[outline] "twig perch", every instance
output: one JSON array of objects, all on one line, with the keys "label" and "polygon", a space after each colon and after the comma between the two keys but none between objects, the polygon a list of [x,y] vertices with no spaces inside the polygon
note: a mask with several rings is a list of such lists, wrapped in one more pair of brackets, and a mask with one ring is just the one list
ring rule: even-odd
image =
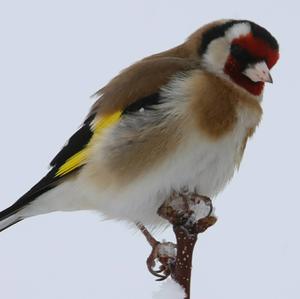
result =
[{"label": "twig perch", "polygon": [[[194,192],[189,192],[185,190],[181,192],[173,192],[172,196],[158,209],[158,214],[172,224],[174,232],[176,236],[176,245],[169,242],[160,243],[154,239],[144,226],[138,225],[146,237],[153,249],[147,261],[148,268],[151,273],[160,278],[157,280],[162,280],[166,278],[170,275],[175,281],[183,287],[186,295],[185,299],[190,299],[191,272],[192,268],[192,260],[194,247],[197,241],[198,234],[204,232],[209,227],[216,223],[217,219],[212,215],[213,207],[210,199],[204,196],[200,196]],[[159,260],[161,264],[159,270],[154,270],[155,263],[155,259]],[[173,252],[169,249],[174,249]]]}]

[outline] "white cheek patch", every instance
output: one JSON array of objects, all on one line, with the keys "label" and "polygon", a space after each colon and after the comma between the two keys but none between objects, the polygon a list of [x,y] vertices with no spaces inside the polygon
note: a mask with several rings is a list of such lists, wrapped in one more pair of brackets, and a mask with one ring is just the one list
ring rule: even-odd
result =
[{"label": "white cheek patch", "polygon": [[234,25],[226,31],[224,36],[216,39],[210,42],[204,55],[203,56],[203,65],[207,70],[212,72],[226,77],[223,70],[230,53],[231,42],[235,39],[244,36],[248,35],[251,31],[250,23],[238,23]]},{"label": "white cheek patch", "polygon": [[248,35],[251,31],[251,28],[249,23],[239,23],[235,25],[234,25],[228,30],[227,31],[225,35],[229,43],[231,43],[234,39],[239,38],[239,37]]},{"label": "white cheek patch", "polygon": [[230,45],[227,40],[223,37],[221,37],[212,41],[209,45],[206,52],[203,57],[203,63],[206,69],[214,73],[218,73],[221,74],[223,73],[223,69],[227,59],[230,52]]}]

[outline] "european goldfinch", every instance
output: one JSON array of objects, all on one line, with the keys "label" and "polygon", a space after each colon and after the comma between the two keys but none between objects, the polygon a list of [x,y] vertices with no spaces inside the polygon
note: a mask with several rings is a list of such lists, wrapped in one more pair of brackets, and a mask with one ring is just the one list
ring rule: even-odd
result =
[{"label": "european goldfinch", "polygon": [[279,59],[279,47],[275,38],[264,28],[250,21],[244,20],[220,20],[204,26],[191,35],[183,44],[164,52],[143,59],[124,70],[96,93],[97,100],[79,129],[50,163],[51,168],[47,175],[11,206],[0,213],[0,231],[28,217],[58,211],[95,210],[100,212],[107,218],[124,220],[156,226],[162,223],[162,219],[157,215],[157,210],[173,190],[188,189],[209,197],[214,197],[221,191],[231,178],[239,165],[248,139],[253,134],[261,119],[262,113],[261,102],[265,82],[273,82],[269,71]]}]

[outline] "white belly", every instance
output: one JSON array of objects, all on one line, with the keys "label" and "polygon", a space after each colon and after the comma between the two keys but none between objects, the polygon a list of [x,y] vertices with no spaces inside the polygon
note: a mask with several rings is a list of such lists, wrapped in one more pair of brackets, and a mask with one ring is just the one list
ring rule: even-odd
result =
[{"label": "white belly", "polygon": [[199,194],[213,197],[221,191],[234,174],[241,146],[245,136],[246,129],[242,128],[234,131],[220,140],[216,141],[209,141],[198,132],[193,134],[179,147],[177,151],[166,160],[159,167],[144,175],[125,187],[118,191],[110,189],[105,190],[105,193],[94,186],[89,187],[88,197],[84,200],[90,201],[91,206],[95,209],[101,211],[107,218],[114,218],[132,221],[140,221],[146,224],[154,224],[162,220],[156,214],[157,210],[172,190],[178,190],[186,185],[191,190],[196,190]]},{"label": "white belly", "polygon": [[140,221],[146,224],[157,225],[163,221],[157,214],[157,210],[168,196],[172,190],[179,190],[183,187],[187,187],[192,191],[196,190],[199,194],[212,197],[218,194],[232,177],[239,160],[240,150],[245,137],[247,127],[244,123],[238,122],[235,129],[227,135],[216,141],[210,141],[198,132],[191,133],[172,155],[157,167],[136,179],[131,183],[118,189],[111,186],[104,188],[86,180],[84,176],[78,176],[75,180],[66,182],[46,193],[32,203],[29,207],[23,211],[25,217],[59,210],[63,211],[82,210],[94,210],[98,211],[108,218],[126,220],[131,222]]}]

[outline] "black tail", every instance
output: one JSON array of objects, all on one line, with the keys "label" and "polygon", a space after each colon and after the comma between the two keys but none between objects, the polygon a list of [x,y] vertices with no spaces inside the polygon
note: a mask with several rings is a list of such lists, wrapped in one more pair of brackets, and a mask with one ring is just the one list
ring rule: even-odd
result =
[{"label": "black tail", "polygon": [[16,207],[15,204],[0,212],[0,232],[22,220],[24,219],[22,217],[18,215],[19,208]]},{"label": "black tail", "polygon": [[43,178],[25,194],[18,200],[12,205],[6,209],[0,212],[0,232],[20,221],[24,219],[21,214],[20,211],[38,197],[56,186],[60,179],[60,178],[55,177],[55,169],[53,169]]}]

